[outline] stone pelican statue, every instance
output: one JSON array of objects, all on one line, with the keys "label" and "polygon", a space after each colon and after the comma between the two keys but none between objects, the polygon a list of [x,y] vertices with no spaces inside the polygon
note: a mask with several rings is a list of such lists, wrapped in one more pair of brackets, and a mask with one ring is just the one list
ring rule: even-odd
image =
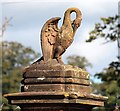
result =
[{"label": "stone pelican statue", "polygon": [[[70,8],[68,9],[67,9],[64,15],[63,23],[61,28],[59,30],[58,25],[58,21],[62,18],[58,17],[52,18],[47,21],[44,25],[41,31],[41,43],[43,56],[42,58],[44,62],[51,61],[49,60],[55,59],[59,62],[57,63],[62,63],[61,56],[65,51],[71,44],[73,42],[73,38],[77,29],[80,25],[82,19],[82,15],[80,10],[77,8]],[[76,13],[76,17],[75,20],[71,21],[71,13],[74,12]]]}]

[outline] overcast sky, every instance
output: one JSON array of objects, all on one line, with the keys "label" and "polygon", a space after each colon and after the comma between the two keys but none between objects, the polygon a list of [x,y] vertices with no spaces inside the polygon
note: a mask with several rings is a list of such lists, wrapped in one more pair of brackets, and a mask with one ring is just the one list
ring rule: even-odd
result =
[{"label": "overcast sky", "polygon": [[[2,10],[2,14],[0,13],[1,17],[0,20],[4,21],[5,16],[6,17],[8,18],[13,17],[13,18],[10,23],[12,24],[12,27],[9,26],[6,31],[3,38],[5,40],[12,41],[16,41],[21,43],[25,46],[29,46],[33,48],[36,52],[41,52],[39,37],[40,31],[45,22],[49,19],[53,17],[60,17],[62,18],[59,23],[59,27],[61,27],[64,14],[67,8],[74,7],[76,7],[80,9],[82,13],[83,18],[82,23],[80,27],[77,31],[75,35],[74,41],[64,54],[63,57],[64,62],[66,62],[66,57],[72,55],[77,55],[84,56],[93,64],[93,68],[91,70],[89,67],[88,71],[92,74],[102,71],[103,68],[107,67],[110,62],[114,60],[116,60],[117,52],[117,44],[115,43],[109,43],[105,45],[102,45],[104,41],[100,39],[95,41],[91,43],[86,43],[85,41],[88,37],[89,36],[89,32],[94,28],[94,24],[100,22],[100,18],[103,17],[113,16],[117,14],[118,14],[118,1],[120,0],[74,0],[74,2],[73,2],[69,0],[55,0],[57,1],[51,0],[28,0],[3,0],[1,3],[0,7]],[[74,13],[72,16],[74,17]]]}]

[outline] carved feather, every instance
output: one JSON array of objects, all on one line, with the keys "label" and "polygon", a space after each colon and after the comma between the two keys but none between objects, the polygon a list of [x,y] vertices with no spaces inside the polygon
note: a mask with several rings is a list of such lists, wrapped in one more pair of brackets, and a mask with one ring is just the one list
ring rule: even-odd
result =
[{"label": "carved feather", "polygon": [[54,17],[56,18],[53,18],[47,21],[44,25],[41,31],[41,44],[42,48],[43,56],[44,61],[48,61],[49,59],[53,59],[54,55],[53,56],[54,52],[54,46],[56,42],[56,39],[58,35],[58,29],[59,31],[58,26],[58,21],[62,18],[58,17]]}]

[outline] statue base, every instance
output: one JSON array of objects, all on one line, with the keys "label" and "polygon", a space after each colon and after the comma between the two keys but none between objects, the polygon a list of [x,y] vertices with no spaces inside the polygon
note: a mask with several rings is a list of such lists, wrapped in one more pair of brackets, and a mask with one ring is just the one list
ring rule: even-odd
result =
[{"label": "statue base", "polygon": [[89,74],[85,71],[77,67],[74,67],[70,65],[58,64],[56,60],[51,61],[53,62],[44,63],[43,61],[37,62],[31,65],[25,70],[23,74],[23,78],[24,78],[21,83],[23,84],[21,87],[21,91],[20,93],[6,94],[5,96],[8,100],[10,104],[20,106],[21,110],[22,111],[91,111],[93,107],[100,106],[104,106],[104,102],[107,98],[107,97],[95,95],[91,93],[91,88],[89,78]]},{"label": "statue base", "polygon": [[60,92],[59,93],[53,92],[23,92],[19,93],[7,94],[5,97],[9,100],[9,104],[16,105],[20,106],[21,110],[22,111],[91,111],[93,107],[97,107],[104,106],[104,102],[107,98],[105,97],[92,94],[82,93]]}]

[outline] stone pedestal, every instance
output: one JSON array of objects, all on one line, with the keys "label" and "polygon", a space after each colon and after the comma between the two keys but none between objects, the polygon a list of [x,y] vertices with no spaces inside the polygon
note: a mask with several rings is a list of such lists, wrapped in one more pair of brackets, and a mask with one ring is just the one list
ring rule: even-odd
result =
[{"label": "stone pedestal", "polygon": [[8,100],[10,104],[16,105],[20,106],[21,110],[24,111],[91,111],[92,108],[98,106],[104,106],[104,102],[107,98],[105,97],[92,94],[91,89],[89,78],[89,74],[85,71],[77,67],[74,67],[70,65],[58,64],[56,60],[51,61],[53,62],[44,63],[43,61],[34,63],[26,69],[25,70],[23,74],[23,79],[22,81],[21,92],[19,93],[8,94],[4,96],[8,99]]}]

